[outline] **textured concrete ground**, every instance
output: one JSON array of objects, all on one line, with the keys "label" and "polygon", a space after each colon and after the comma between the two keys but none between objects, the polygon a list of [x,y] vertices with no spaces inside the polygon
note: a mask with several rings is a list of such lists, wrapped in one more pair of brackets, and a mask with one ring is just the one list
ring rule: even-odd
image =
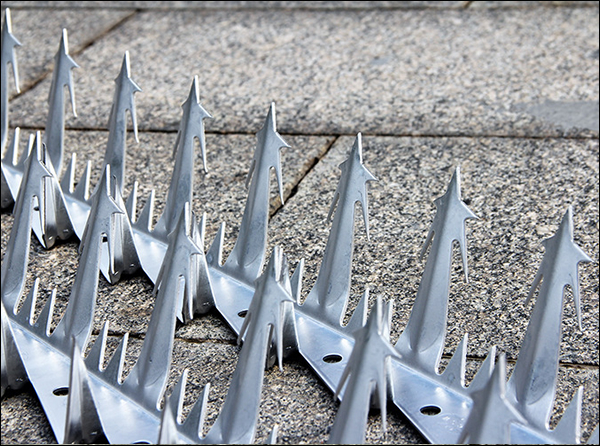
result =
[{"label": "textured concrete ground", "polygon": [[[370,242],[366,238],[362,221],[357,219],[350,312],[368,285],[372,296],[395,301],[391,340],[396,341],[408,320],[424,264],[418,256],[434,214],[433,200],[444,193],[455,166],[461,167],[463,199],[480,219],[467,222],[470,281],[465,283],[459,260],[453,270],[445,361],[465,333],[469,332],[468,365],[471,376],[494,344],[506,354],[511,368],[516,359],[534,303],[525,300],[544,252],[541,241],[553,234],[569,204],[574,210],[575,240],[593,261],[580,267],[582,329],[578,327],[572,294],[568,291],[564,311],[558,392],[552,423],[557,421],[579,385],[584,385],[582,435],[585,442],[598,422],[599,347],[598,343],[599,177],[598,110],[599,88],[599,2],[36,2],[4,1],[1,8],[11,7],[14,33],[24,46],[17,48],[22,92],[17,94],[11,79],[10,127],[21,126],[23,134],[44,129],[51,71],[62,28],[68,29],[71,55],[81,67],[73,71],[78,116],[67,115],[66,152],[78,152],[80,175],[85,160],[93,160],[92,185],[99,178],[115,79],[125,51],[130,52],[132,77],[144,90],[136,96],[141,141],[128,140],[126,193],[137,179],[143,198],[154,187],[158,212],[162,209],[172,169],[171,155],[183,103],[195,74],[200,78],[201,103],[214,117],[206,122],[209,173],[203,174],[198,153],[194,212],[207,214],[207,249],[221,221],[227,222],[225,252],[229,252],[237,235],[246,196],[245,181],[258,131],[272,101],[276,103],[278,129],[292,148],[281,151],[286,201],[283,207],[273,193],[268,252],[281,245],[294,267],[299,258],[306,259],[305,290],[311,289],[330,230],[326,218],[340,173],[339,169],[358,131],[363,133],[364,162],[380,181],[369,185]],[[266,372],[257,439],[263,442],[275,422],[280,425],[280,443],[320,443],[326,441],[338,407],[329,390],[300,358],[291,358],[280,372],[276,367]],[[206,383],[212,384],[207,429],[217,416],[238,358],[235,334],[215,311],[177,329],[171,382],[186,366],[191,371],[184,410],[186,414]],[[134,364],[153,306],[151,282],[141,275],[111,286],[101,279],[95,335],[105,319],[111,319],[110,351],[124,332],[132,334],[127,368]],[[32,387],[10,393],[2,399],[2,444],[56,442]],[[69,296],[77,264],[77,242],[70,241],[45,252],[34,239],[31,252],[30,281],[40,276],[43,302],[52,288],[57,287],[57,322]],[[381,434],[379,412],[369,415],[368,443],[422,443],[424,437],[390,404],[387,434]],[[2,256],[7,242],[13,216],[5,212],[2,217]]]}]

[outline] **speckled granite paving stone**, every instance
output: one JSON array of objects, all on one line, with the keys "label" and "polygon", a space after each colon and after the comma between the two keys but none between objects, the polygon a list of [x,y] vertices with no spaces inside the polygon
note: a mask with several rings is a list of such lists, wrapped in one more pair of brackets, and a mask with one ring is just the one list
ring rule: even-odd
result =
[{"label": "speckled granite paving stone", "polygon": [[[130,50],[132,75],[144,91],[136,96],[140,129],[177,129],[180,104],[187,94],[192,76],[199,75],[202,104],[215,118],[206,129],[231,132],[253,131],[263,120],[266,102],[276,101],[279,114],[278,127],[281,132],[296,133],[353,134],[357,132],[392,135],[458,135],[581,136],[598,135],[594,130],[566,126],[532,116],[521,104],[541,104],[548,100],[568,103],[598,101],[598,62],[588,55],[598,50],[598,15],[592,7],[575,8],[538,8],[522,10],[366,10],[350,11],[278,10],[141,12],[114,32],[108,34],[76,58],[82,69],[78,70],[79,118],[68,118],[69,127],[104,128],[117,74],[124,52]],[[49,79],[11,103],[11,125],[44,125]]]},{"label": "speckled granite paving stone", "polygon": [[[47,74],[51,72],[54,62],[54,56],[58,50],[63,28],[67,29],[68,33],[69,52],[77,63],[77,54],[133,13],[131,10],[98,10],[91,14],[84,10],[47,10],[35,8],[25,10],[11,9],[12,27],[14,36],[20,41],[21,45],[16,50],[21,91],[25,91]],[[17,94],[14,85],[14,79],[11,71],[9,85],[11,98]],[[76,100],[78,99],[78,93],[77,85],[79,69],[73,69]],[[6,4],[2,2],[2,24],[4,24],[4,12]],[[42,113],[47,113],[47,102],[43,102]],[[44,95],[44,101],[47,101],[48,89]],[[70,113],[70,104],[67,108]]]},{"label": "speckled granite paving stone", "polygon": [[459,1],[200,1],[122,1],[116,2],[102,1],[71,2],[67,1],[7,1],[2,3],[12,7],[58,8],[101,8],[105,9],[118,8],[157,9],[325,9],[329,10],[352,9],[387,9],[410,8],[437,8],[464,7],[467,2]]}]

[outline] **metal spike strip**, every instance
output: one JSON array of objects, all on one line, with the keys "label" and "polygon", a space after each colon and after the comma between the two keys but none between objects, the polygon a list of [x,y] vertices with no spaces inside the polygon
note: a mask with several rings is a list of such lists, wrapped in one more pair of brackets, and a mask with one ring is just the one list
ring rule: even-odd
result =
[{"label": "metal spike strip", "polygon": [[[262,267],[262,263],[264,260],[264,241],[262,245],[262,251],[260,244],[253,243],[244,233],[247,228],[253,226],[251,223],[264,223],[264,232],[266,235],[266,219],[264,209],[264,198],[268,202],[268,184],[266,189],[267,193],[265,198],[264,180],[260,182],[263,186],[256,181],[256,177],[264,178],[269,176],[264,174],[264,170],[268,171],[271,167],[275,167],[279,184],[281,185],[281,177],[278,153],[280,148],[285,146],[285,142],[278,135],[275,130],[275,122],[274,107],[272,106],[264,128],[259,134],[259,145],[250,172],[249,181],[252,179],[247,207],[240,232],[240,236],[235,244],[247,249],[239,249],[240,255],[230,255],[224,265],[221,264],[221,253],[220,248],[222,241],[222,231],[217,237],[216,241],[207,256],[207,260],[212,272],[217,269],[223,270],[227,273],[218,278],[218,283],[223,283],[223,277],[239,276],[243,282],[247,282],[249,277],[253,275],[248,276],[246,268],[250,271],[258,273]],[[366,192],[364,186],[364,182],[374,179],[362,165],[360,133],[351,154],[351,160],[342,165],[342,169],[345,174],[342,178],[341,185],[336,194],[336,199],[332,207],[332,211],[336,204],[336,201],[340,201],[337,214],[347,215],[347,209],[350,205],[354,205],[355,201],[361,201],[363,205],[363,214],[366,224],[366,217],[367,213],[366,206]],[[300,327],[301,322],[305,324],[307,332],[314,331],[331,331],[332,327],[335,331],[333,336],[337,341],[348,336],[344,329],[339,325],[340,315],[340,309],[345,309],[346,301],[348,297],[346,291],[338,295],[331,296],[326,294],[319,296],[317,291],[316,303],[325,304],[326,311],[322,314],[317,316],[322,320],[314,319],[302,313],[303,306],[296,306],[295,317],[295,327]],[[83,339],[85,345],[89,336],[89,331],[86,335],[86,323],[78,323],[74,317],[68,317],[70,308],[72,314],[82,313],[81,307],[87,310],[87,315],[89,312],[89,302],[84,302],[84,304],[80,303],[69,306],[66,314],[56,331],[60,334],[55,337],[56,343],[55,347],[65,353],[68,335],[74,336],[76,335]],[[446,371],[442,376],[446,382],[452,384],[456,387],[464,389],[464,380],[462,376],[464,369],[464,352],[466,348],[466,338],[455,358],[458,359],[453,359]],[[428,359],[424,362],[419,354],[415,354],[413,360],[416,358],[416,364],[403,365],[400,369],[406,368],[410,373],[414,373],[411,368],[426,370],[434,379],[429,376],[425,377],[426,384],[431,386],[433,381],[433,387],[441,388],[436,381],[438,376],[436,371],[439,358],[432,354],[423,355]],[[113,385],[121,385],[120,374],[124,354],[126,346],[126,341],[127,337],[125,337],[120,347],[107,368],[104,370],[98,370],[104,381],[112,382]],[[330,239],[335,241],[328,245],[327,251],[337,252],[339,246],[343,250],[348,248],[344,244],[344,240],[352,242],[352,227],[348,228],[347,224],[343,226],[335,224],[335,219]],[[23,328],[24,331],[28,331],[27,325],[31,324],[31,312],[34,306],[36,288],[35,286],[16,319],[18,328]],[[111,187],[106,187],[109,198],[112,192],[113,199],[119,214],[121,214],[124,207],[130,212],[134,207],[130,204],[135,202],[135,196],[126,205],[119,199],[121,190],[119,186],[119,179],[118,177]],[[445,329],[443,331],[433,335],[431,341],[427,341],[424,346],[409,342],[410,347],[419,352],[429,351],[430,347],[439,344],[440,338],[443,339]],[[332,383],[336,380],[331,380],[331,376],[343,376],[340,371],[346,363],[342,362],[331,370],[335,369],[334,373],[325,371],[321,367],[317,366],[315,368],[328,384]],[[322,268],[319,276],[326,278],[325,281],[335,281],[337,277],[332,277],[331,273],[331,263],[336,264],[336,258],[334,255],[332,260],[324,260]],[[233,323],[228,316],[227,312],[219,308],[221,299],[227,300],[227,296],[219,292],[214,294],[217,307],[221,311],[232,326],[238,332],[245,328],[239,326],[239,321]],[[458,175],[458,170],[446,196],[447,199],[457,198],[460,204],[460,193]],[[113,256],[119,248],[115,248],[115,243],[109,239],[107,243],[102,245],[108,250],[108,259],[109,267],[114,267],[113,260]],[[366,306],[364,305],[360,307],[359,314],[352,318],[351,326],[359,325],[359,321],[364,321],[365,310]],[[290,283],[294,283],[294,292],[296,299],[299,293],[300,283],[301,268],[297,268],[300,272]],[[100,345],[97,349],[93,348],[88,358],[102,358],[103,344],[101,340]],[[179,279],[178,283],[177,302],[183,302],[184,288],[182,282],[186,279]],[[456,234],[455,239],[462,241],[461,245],[463,249],[463,262],[466,262],[464,242],[464,228],[461,223],[462,233],[462,238],[459,230]],[[453,212],[459,215],[458,220],[462,223],[463,220],[473,216],[465,207],[461,212]],[[141,373],[144,377],[149,373],[148,369],[154,369],[149,366],[147,361],[139,361],[140,370],[145,370]],[[302,349],[301,329],[298,329],[298,343],[300,351],[308,358],[312,356]],[[340,290],[350,289],[346,284],[351,279],[342,274]],[[422,311],[417,308],[414,312],[416,320],[423,318],[423,314],[429,315],[430,311]],[[359,197],[352,200],[354,196],[347,191],[355,186],[358,182]],[[443,389],[444,392],[457,393],[459,400],[464,397],[460,392],[456,392],[457,389],[452,386]],[[427,437],[429,427],[424,425],[418,421],[413,420],[415,423],[424,433]],[[350,175],[348,172],[355,172],[362,173],[359,180],[347,180]],[[46,328],[33,330],[38,335],[44,335],[48,338],[47,323]],[[52,299],[50,303],[42,313],[47,318],[51,315]],[[271,158],[276,158],[277,162],[273,165],[262,156],[267,152]],[[87,191],[89,186],[86,184],[80,193],[87,202]],[[123,66],[126,67],[126,78],[129,79],[128,73],[129,69],[128,59],[126,54]],[[436,264],[446,265],[444,259],[441,262],[432,262],[434,266],[432,270],[440,269]],[[243,303],[247,309],[250,305],[248,300],[241,299],[237,304]],[[150,232],[150,225],[149,225],[151,213],[147,211],[148,218],[146,228]],[[488,361],[488,366],[483,367],[483,372],[489,376],[488,371],[491,367]],[[392,389],[395,398],[398,393],[394,382]],[[446,225],[437,227],[438,231],[443,233]],[[71,183],[68,188],[69,192],[76,192]],[[399,374],[397,371],[399,367],[395,367],[393,374],[396,378]],[[427,299],[428,293],[424,291],[423,296],[420,300]],[[443,213],[441,220],[446,222],[447,216]],[[362,169],[351,166],[357,166],[356,162],[352,162],[358,158],[358,165]],[[132,98],[133,92],[130,88],[128,96]],[[485,378],[476,379],[476,381],[481,382],[485,381]],[[441,426],[438,430],[444,432],[445,426]],[[249,289],[253,291],[252,287],[244,287],[245,292]],[[101,339],[105,339],[106,331],[104,331]],[[84,243],[84,252],[81,259],[83,259],[86,251]],[[133,110],[132,101],[128,109]],[[121,131],[114,134],[121,135],[125,133]],[[118,232],[116,238],[124,238],[118,236],[123,234]],[[441,238],[436,235],[434,242],[435,247],[435,241]],[[379,392],[379,403],[383,398]],[[399,341],[399,350],[402,351],[402,346]],[[481,389],[484,385],[479,385],[476,389]],[[134,128],[136,127],[135,118],[133,118]],[[123,385],[126,390],[127,379]],[[110,153],[110,147],[107,147],[107,153]],[[17,344],[19,344],[19,335],[17,335]],[[430,370],[432,363],[434,366],[434,370]],[[202,238],[200,234],[193,237]],[[113,121],[113,113],[111,113],[111,121]],[[258,183],[256,187],[252,187],[254,183]],[[175,315],[176,310],[170,309]],[[60,331],[59,328],[61,327],[67,327]],[[121,83],[121,85],[131,85],[131,83],[126,84]],[[310,309],[310,303],[305,309]],[[389,330],[389,321],[387,324],[387,330]],[[468,390],[474,390],[471,385]],[[115,104],[119,101],[115,97]],[[104,189],[104,187],[99,186],[98,189]],[[432,238],[428,237],[428,244]],[[226,310],[232,309],[228,305]],[[116,151],[116,153],[124,153],[124,150],[121,152]],[[399,361],[394,361],[393,364],[399,363]],[[54,334],[48,339],[53,339],[54,335]],[[347,357],[340,355],[341,359]],[[110,268],[112,273],[115,268]],[[331,290],[331,285],[326,288]],[[26,313],[30,313],[29,315],[22,316]],[[154,398],[149,398],[152,403]],[[105,172],[109,170],[107,165]],[[261,200],[257,200],[257,196],[261,198]],[[434,220],[434,228],[436,228],[436,224]],[[75,302],[79,299],[71,299]],[[441,311],[435,311],[439,315]],[[165,312],[157,312],[158,315]],[[112,182],[107,179],[106,183]],[[444,316],[444,326],[445,327],[445,314]],[[73,176],[71,172],[69,179]],[[444,204],[442,208],[447,209]],[[159,286],[159,294],[158,298],[161,292]],[[201,231],[194,233],[201,234]],[[426,291],[429,285],[425,286]],[[105,410],[100,412],[108,413]],[[232,302],[227,301],[227,305]],[[154,336],[149,336],[150,340]],[[111,176],[107,173],[106,177]],[[18,334],[19,329],[15,330]],[[322,359],[325,357],[317,356]],[[50,171],[52,169],[50,162]],[[443,204],[444,196],[441,202]],[[434,252],[434,246],[431,251]],[[167,319],[164,317],[158,319]],[[278,356],[281,361],[281,355]],[[399,403],[394,399],[397,405]],[[119,390],[117,393],[122,394]],[[466,418],[465,414],[462,419]],[[260,268],[256,267],[260,264]],[[291,295],[291,287],[289,287]],[[91,312],[93,315],[93,307]],[[171,316],[171,320],[175,319]],[[149,333],[153,332],[149,329]],[[153,342],[149,341],[149,345]],[[353,345],[352,341],[349,345]],[[45,398],[41,398],[43,402]],[[332,307],[332,310],[327,309]],[[41,325],[38,322],[37,326]],[[137,386],[133,385],[134,389]],[[430,260],[432,256],[430,253]],[[437,275],[431,274],[435,277]],[[315,325],[310,326],[311,323]],[[164,370],[164,363],[162,367]],[[368,175],[364,174],[365,171]],[[117,159],[117,165],[119,164]]]}]

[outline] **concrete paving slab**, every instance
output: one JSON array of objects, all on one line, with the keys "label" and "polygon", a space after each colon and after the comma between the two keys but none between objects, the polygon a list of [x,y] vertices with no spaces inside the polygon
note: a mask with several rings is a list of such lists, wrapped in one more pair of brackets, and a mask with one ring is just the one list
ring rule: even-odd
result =
[{"label": "concrete paving slab", "polygon": [[353,9],[408,9],[441,8],[458,8],[467,6],[471,2],[455,1],[201,1],[121,1],[117,2],[105,1],[90,1],[73,3],[68,1],[6,1],[6,5],[10,7],[61,8],[83,8],[88,9],[93,8],[108,9],[117,8],[154,9],[279,9],[321,9],[330,10]]},{"label": "concrete paving slab", "polygon": [[[53,9],[51,13],[47,10],[35,8],[26,10],[16,9],[11,9],[13,32],[14,36],[20,41],[21,46],[16,49],[21,91],[26,91],[51,72],[54,64],[54,57],[58,49],[63,29],[67,29],[68,33],[69,52],[76,59],[80,52],[131,15],[133,11],[128,9],[116,10],[105,9],[96,11],[92,14],[84,10],[59,10]],[[11,72],[11,79],[9,83],[11,98],[17,94],[14,88],[14,80]],[[74,69],[73,74],[75,85],[80,70]],[[6,5],[2,3],[2,23],[4,23],[4,13]],[[47,113],[47,102],[43,103],[43,113]],[[44,101],[48,100],[45,94]],[[76,100],[78,92],[76,87]]]},{"label": "concrete paving slab", "polygon": [[[551,101],[588,104],[599,99],[597,49],[599,22],[596,8],[575,8],[553,8],[478,10],[354,10],[326,11],[306,10],[142,11],[115,32],[107,34],[75,59],[82,66],[77,75],[79,118],[68,118],[68,126],[82,128],[104,128],[117,74],[124,52],[130,51],[133,77],[144,91],[137,98],[139,127],[153,130],[176,129],[179,119],[179,106],[193,75],[199,75],[203,105],[216,118],[207,125],[209,131],[249,132],[263,120],[265,102],[277,102],[280,131],[297,134],[338,134],[435,135],[597,136],[598,132],[579,123],[553,121],[528,111],[528,107]],[[11,103],[11,125],[44,126],[49,78]]]}]

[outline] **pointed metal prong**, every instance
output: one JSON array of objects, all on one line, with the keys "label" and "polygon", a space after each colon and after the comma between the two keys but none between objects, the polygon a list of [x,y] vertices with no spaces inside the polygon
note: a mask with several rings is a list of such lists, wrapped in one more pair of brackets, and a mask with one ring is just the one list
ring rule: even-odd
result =
[{"label": "pointed metal prong", "polygon": [[69,382],[66,416],[63,443],[68,444],[79,442],[92,443],[101,435],[102,427],[93,398],[87,370],[83,360],[81,352],[74,337],[71,358],[71,368]]},{"label": "pointed metal prong", "polygon": [[442,375],[443,380],[448,386],[456,388],[465,388],[465,381],[466,359],[468,339],[468,333],[465,333],[454,354],[447,365]]},{"label": "pointed metal prong", "polygon": [[158,437],[157,444],[162,445],[170,445],[179,444],[179,436],[177,430],[177,422],[173,413],[171,406],[167,404],[163,410],[161,417],[160,428]]},{"label": "pointed metal prong", "polygon": [[138,183],[139,182],[135,181],[132,190],[125,203],[125,208],[132,224],[135,224],[136,220],[137,196],[138,192]]},{"label": "pointed metal prong", "polygon": [[4,306],[3,301],[1,304],[1,360],[1,396],[3,397],[8,388],[16,390],[20,389],[27,381],[27,374],[22,362],[21,357],[15,342],[13,330]]},{"label": "pointed metal prong", "polygon": [[142,90],[131,78],[129,52],[125,52],[120,72],[115,80],[116,86],[108,124],[109,130],[109,136],[104,159],[104,166],[110,164],[114,175],[117,179],[117,185],[122,194],[123,192],[123,186],[125,178],[125,164],[127,121],[126,113],[129,109],[131,117],[134,134],[136,141],[138,141],[138,135],[134,96],[134,93]]},{"label": "pointed metal prong", "polygon": [[1,208],[4,209],[9,207],[16,201],[23,174],[23,165],[18,163],[18,149],[20,142],[20,128],[16,126],[11,142],[8,146],[8,149],[1,161]]},{"label": "pointed metal prong", "polygon": [[216,235],[206,255],[208,265],[214,268],[219,267],[223,264],[223,249],[225,228],[225,224],[223,221],[220,225]]},{"label": "pointed metal prong", "polygon": [[269,216],[270,188],[270,169],[275,168],[281,199],[283,203],[283,192],[280,161],[280,149],[290,147],[276,131],[275,106],[273,102],[263,126],[257,134],[257,144],[248,178],[250,185],[248,196],[237,240],[231,252],[222,268],[225,273],[251,286],[262,270],[266,256],[267,230]]},{"label": "pointed metal prong", "polygon": [[578,320],[580,316],[580,301],[578,281],[578,263],[592,261],[573,241],[573,221],[572,208],[569,206],[555,235],[544,241],[545,253],[539,268],[530,297],[541,281],[537,298],[515,367],[507,386],[507,397],[523,414],[528,422],[540,429],[547,427],[553,408],[558,374],[565,286],[572,288]]},{"label": "pointed metal prong", "polygon": [[10,7],[5,9],[4,25],[2,30],[1,49],[0,74],[1,108],[1,141],[0,152],[3,152],[8,139],[8,117],[9,89],[8,84],[9,80],[8,69],[9,62],[12,67],[16,93],[20,92],[17,60],[15,47],[22,45],[20,43],[12,33],[12,24]]},{"label": "pointed metal prong", "polygon": [[54,58],[54,67],[52,81],[49,94],[49,110],[44,135],[44,143],[47,147],[51,162],[56,172],[57,176],[60,176],[62,169],[64,148],[65,106],[64,87],[68,88],[71,100],[71,105],[74,116],[76,116],[74,89],[71,69],[79,67],[68,53],[68,41],[67,30],[63,28],[59,49]]},{"label": "pointed metal prong", "polygon": [[42,309],[34,326],[32,329],[33,332],[37,332],[39,336],[44,337],[50,336],[50,332],[56,299],[56,295],[57,293],[56,289],[53,289],[50,296]]},{"label": "pointed metal prong", "polygon": [[86,367],[91,369],[93,371],[101,371],[103,368],[105,353],[109,327],[109,323],[107,320],[104,324],[102,329],[91,348],[85,360]]},{"label": "pointed metal prong", "polygon": [[128,341],[129,333],[125,333],[122,339],[110,360],[107,366],[103,371],[104,376],[106,381],[110,383],[117,384],[122,384],[122,376],[123,368],[126,352]]},{"label": "pointed metal prong", "polygon": [[369,304],[369,290],[370,289],[366,288],[357,306],[348,323],[345,327],[345,330],[350,333],[353,333],[366,325],[367,320]]},{"label": "pointed metal prong", "polygon": [[382,431],[386,431],[386,409],[388,392],[387,388],[390,371],[389,367],[391,358],[400,359],[400,354],[389,344],[389,319],[392,302],[385,305],[379,296],[365,325],[354,333],[355,343],[346,367],[340,379],[334,398],[338,396],[343,397],[328,442],[332,444],[356,444],[363,443],[365,438],[368,413],[370,408],[373,394],[381,411],[382,421]]},{"label": "pointed metal prong", "polygon": [[134,227],[140,230],[148,233],[152,231],[152,226],[154,209],[155,191],[152,189],[142,209],[142,210],[134,224]]},{"label": "pointed metal prong", "polygon": [[271,445],[279,444],[278,443],[278,437],[279,425],[275,424],[272,429],[264,444]]},{"label": "pointed metal prong", "polygon": [[[279,247],[275,247],[267,265],[261,276],[257,279],[255,292],[237,340],[244,339],[237,366],[232,378],[229,390],[218,418],[206,437],[206,442],[223,443],[250,443],[254,440],[265,367],[265,358],[278,357],[280,368],[284,350],[295,347],[297,338],[291,288],[286,259]],[[277,353],[271,354],[272,350]]]},{"label": "pointed metal prong", "polygon": [[476,392],[472,392],[473,407],[458,440],[459,444],[510,444],[510,423],[526,423],[525,419],[506,398],[506,355],[502,353],[486,386]]},{"label": "pointed metal prong", "polygon": [[495,366],[496,350],[496,346],[492,346],[486,358],[476,374],[469,385],[468,390],[471,392],[479,390],[485,386],[489,380],[493,372]]},{"label": "pointed metal prong", "polygon": [[431,226],[424,248],[431,247],[412,311],[407,325],[397,342],[396,347],[412,367],[419,368],[428,373],[436,373],[444,346],[447,322],[447,314],[453,241],[458,241],[463,251],[463,265],[466,274],[466,251],[465,220],[476,217],[461,200],[460,187],[460,170],[457,166],[446,192],[443,196],[435,200],[437,211]]},{"label": "pointed metal prong", "polygon": [[186,418],[180,430],[189,438],[194,439],[199,439],[202,435],[202,430],[206,415],[206,411],[210,390],[210,383],[207,383],[204,387],[199,397]]},{"label": "pointed metal prong", "polygon": [[309,293],[303,306],[304,310],[335,327],[339,327],[344,317],[349,296],[353,246],[355,211],[355,202],[360,202],[362,206],[364,223],[368,236],[368,212],[367,183],[376,179],[363,164],[362,155],[362,138],[360,132],[356,138],[347,159],[340,166],[342,172],[330,211],[330,215],[335,213],[329,237],[317,279],[313,288]]},{"label": "pointed metal prong", "polygon": [[552,431],[552,437],[560,444],[579,444],[581,437],[581,418],[583,395],[583,387],[580,386],[573,397],[569,405],[568,405],[556,427]]},{"label": "pointed metal prong", "polygon": [[203,120],[212,116],[199,104],[198,83],[197,75],[193,81],[189,96],[182,106],[183,112],[175,148],[176,160],[171,180],[164,211],[155,228],[156,233],[164,238],[174,229],[182,209],[186,202],[192,203],[193,196],[195,149],[195,139],[199,140],[205,172],[206,170],[206,160],[204,126]]},{"label": "pointed metal prong", "polygon": [[168,399],[165,403],[165,407],[169,405],[175,420],[180,425],[182,416],[184,397],[188,374],[188,369],[185,369],[181,375],[178,381],[172,390],[171,394]]},{"label": "pointed metal prong", "polygon": [[298,305],[300,304],[301,293],[302,289],[302,282],[304,270],[304,259],[300,259],[298,263],[291,279],[292,294],[295,300]]}]

